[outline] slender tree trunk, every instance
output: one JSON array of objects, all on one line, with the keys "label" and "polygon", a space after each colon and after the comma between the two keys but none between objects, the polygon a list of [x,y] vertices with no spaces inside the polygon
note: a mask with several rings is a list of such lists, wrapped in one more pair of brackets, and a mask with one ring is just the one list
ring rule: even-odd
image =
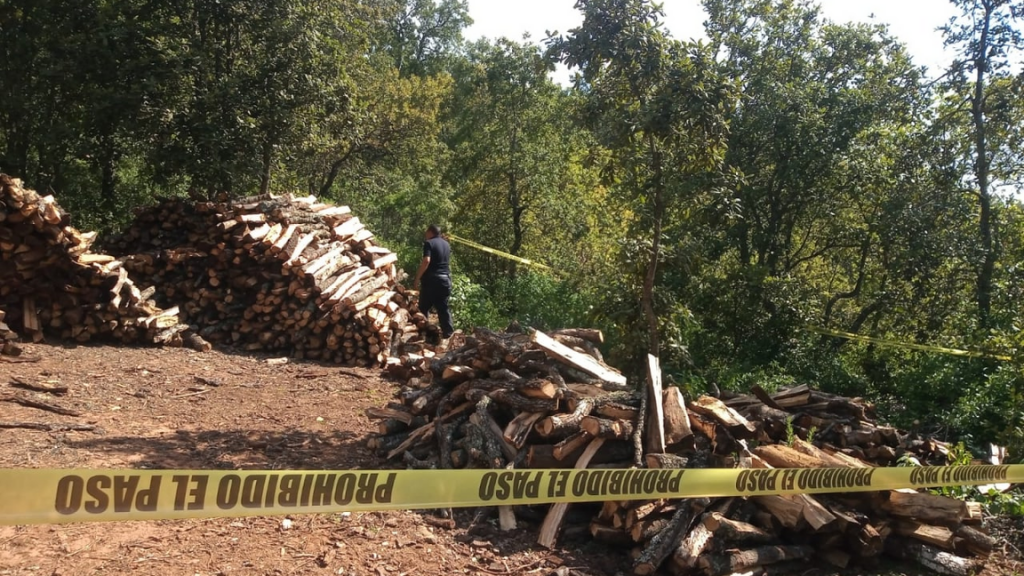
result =
[{"label": "slender tree trunk", "polygon": [[101,177],[101,204],[108,213],[113,214],[116,210],[116,187],[117,183],[116,164],[117,159],[116,154],[115,145],[111,136],[105,136],[101,138],[101,157],[100,161]]},{"label": "slender tree trunk", "polygon": [[989,65],[988,53],[991,20],[994,7],[991,0],[984,0],[983,4],[985,11],[983,26],[975,58],[976,77],[972,107],[972,113],[975,131],[976,161],[976,173],[979,189],[980,208],[979,229],[981,238],[983,255],[982,262],[978,273],[976,298],[978,307],[979,323],[982,328],[989,328],[991,324],[991,308],[993,277],[996,259],[993,243],[992,202],[989,188],[990,181],[987,135],[987,124],[984,110],[986,73]]},{"label": "slender tree trunk", "polygon": [[328,197],[331,190],[341,170],[353,154],[355,149],[354,147],[350,147],[341,158],[340,158],[333,163],[328,174],[320,188],[319,195],[321,198]]},{"label": "slender tree trunk", "polygon": [[260,192],[261,195],[269,194],[271,185],[272,173],[273,149],[272,139],[268,139],[264,144],[262,158],[262,168]]},{"label": "slender tree trunk", "polygon": [[657,358],[660,354],[660,341],[658,319],[654,306],[654,291],[657,275],[658,263],[660,259],[661,240],[663,229],[663,221],[665,212],[661,152],[658,148],[652,136],[648,136],[648,143],[652,156],[654,172],[653,225],[653,238],[650,258],[644,280],[641,300],[641,304],[647,321],[649,342],[649,353]]}]

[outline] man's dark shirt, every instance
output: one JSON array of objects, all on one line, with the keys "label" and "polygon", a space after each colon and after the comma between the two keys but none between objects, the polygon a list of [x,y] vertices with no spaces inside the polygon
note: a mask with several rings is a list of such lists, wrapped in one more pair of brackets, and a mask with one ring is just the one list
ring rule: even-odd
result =
[{"label": "man's dark shirt", "polygon": [[431,258],[427,269],[424,273],[424,277],[445,277],[450,276],[449,261],[451,252],[449,243],[440,237],[436,237],[424,242],[423,249],[423,256]]}]

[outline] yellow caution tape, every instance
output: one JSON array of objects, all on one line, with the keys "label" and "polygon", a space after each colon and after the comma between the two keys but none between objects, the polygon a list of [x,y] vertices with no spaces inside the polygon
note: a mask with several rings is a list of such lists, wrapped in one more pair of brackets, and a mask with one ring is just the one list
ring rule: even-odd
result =
[{"label": "yellow caution tape", "polygon": [[488,247],[470,240],[464,239],[452,234],[447,234],[446,237],[454,241],[484,252],[526,265],[532,267],[555,273],[558,273],[558,271],[544,264],[520,257]]},{"label": "yellow caution tape", "polygon": [[482,470],[336,471],[33,470],[0,470],[0,525],[257,516],[512,505],[682,498],[808,494],[869,491],[942,486],[1024,482],[1024,465],[1004,466],[919,467],[909,468],[731,469],[638,469],[494,471]]},{"label": "yellow caution tape", "polygon": [[933,352],[964,357],[993,359],[1012,363],[1016,359],[1010,356],[978,351],[973,351],[910,343],[888,340],[851,333],[838,331],[810,326],[803,328],[810,332],[822,335],[875,344],[885,346],[917,350],[928,352]]}]

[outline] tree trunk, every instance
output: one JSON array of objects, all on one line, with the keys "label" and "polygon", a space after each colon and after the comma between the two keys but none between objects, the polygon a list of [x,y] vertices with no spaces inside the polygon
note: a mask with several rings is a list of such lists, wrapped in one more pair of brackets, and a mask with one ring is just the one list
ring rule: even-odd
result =
[{"label": "tree trunk", "polygon": [[342,168],[354,153],[355,147],[350,147],[343,156],[333,163],[329,172],[319,190],[319,197],[323,198],[327,198]]},{"label": "tree trunk", "polygon": [[263,145],[261,180],[260,191],[260,195],[267,195],[270,191],[272,172],[273,148],[274,146],[270,138]]},{"label": "tree trunk", "polygon": [[994,8],[992,0],[982,1],[985,12],[982,31],[975,55],[976,78],[972,103],[972,113],[975,130],[976,162],[976,174],[979,190],[980,209],[979,230],[982,244],[983,258],[978,274],[976,295],[980,327],[984,329],[991,326],[991,307],[993,276],[996,258],[993,243],[992,205],[989,187],[989,162],[987,146],[987,124],[984,111],[986,74],[989,66],[988,52],[991,21]]},{"label": "tree trunk", "polygon": [[116,152],[111,138],[104,138],[103,155],[101,162],[101,201],[104,208],[111,214],[116,210]]},{"label": "tree trunk", "polygon": [[651,253],[643,285],[641,304],[647,321],[649,336],[649,354],[658,357],[660,352],[660,342],[658,326],[658,319],[654,307],[654,288],[656,283],[658,262],[660,258],[661,240],[665,207],[664,203],[661,153],[656,144],[653,135],[649,135],[648,140],[653,159],[654,170],[653,229],[653,235]]}]

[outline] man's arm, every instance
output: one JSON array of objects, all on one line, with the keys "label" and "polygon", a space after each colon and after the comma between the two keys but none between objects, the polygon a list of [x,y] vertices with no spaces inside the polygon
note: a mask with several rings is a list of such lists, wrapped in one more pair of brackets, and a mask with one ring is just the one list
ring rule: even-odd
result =
[{"label": "man's arm", "polygon": [[430,256],[424,256],[419,267],[415,280],[414,285],[414,289],[418,289],[423,275],[427,269],[431,261]]}]

